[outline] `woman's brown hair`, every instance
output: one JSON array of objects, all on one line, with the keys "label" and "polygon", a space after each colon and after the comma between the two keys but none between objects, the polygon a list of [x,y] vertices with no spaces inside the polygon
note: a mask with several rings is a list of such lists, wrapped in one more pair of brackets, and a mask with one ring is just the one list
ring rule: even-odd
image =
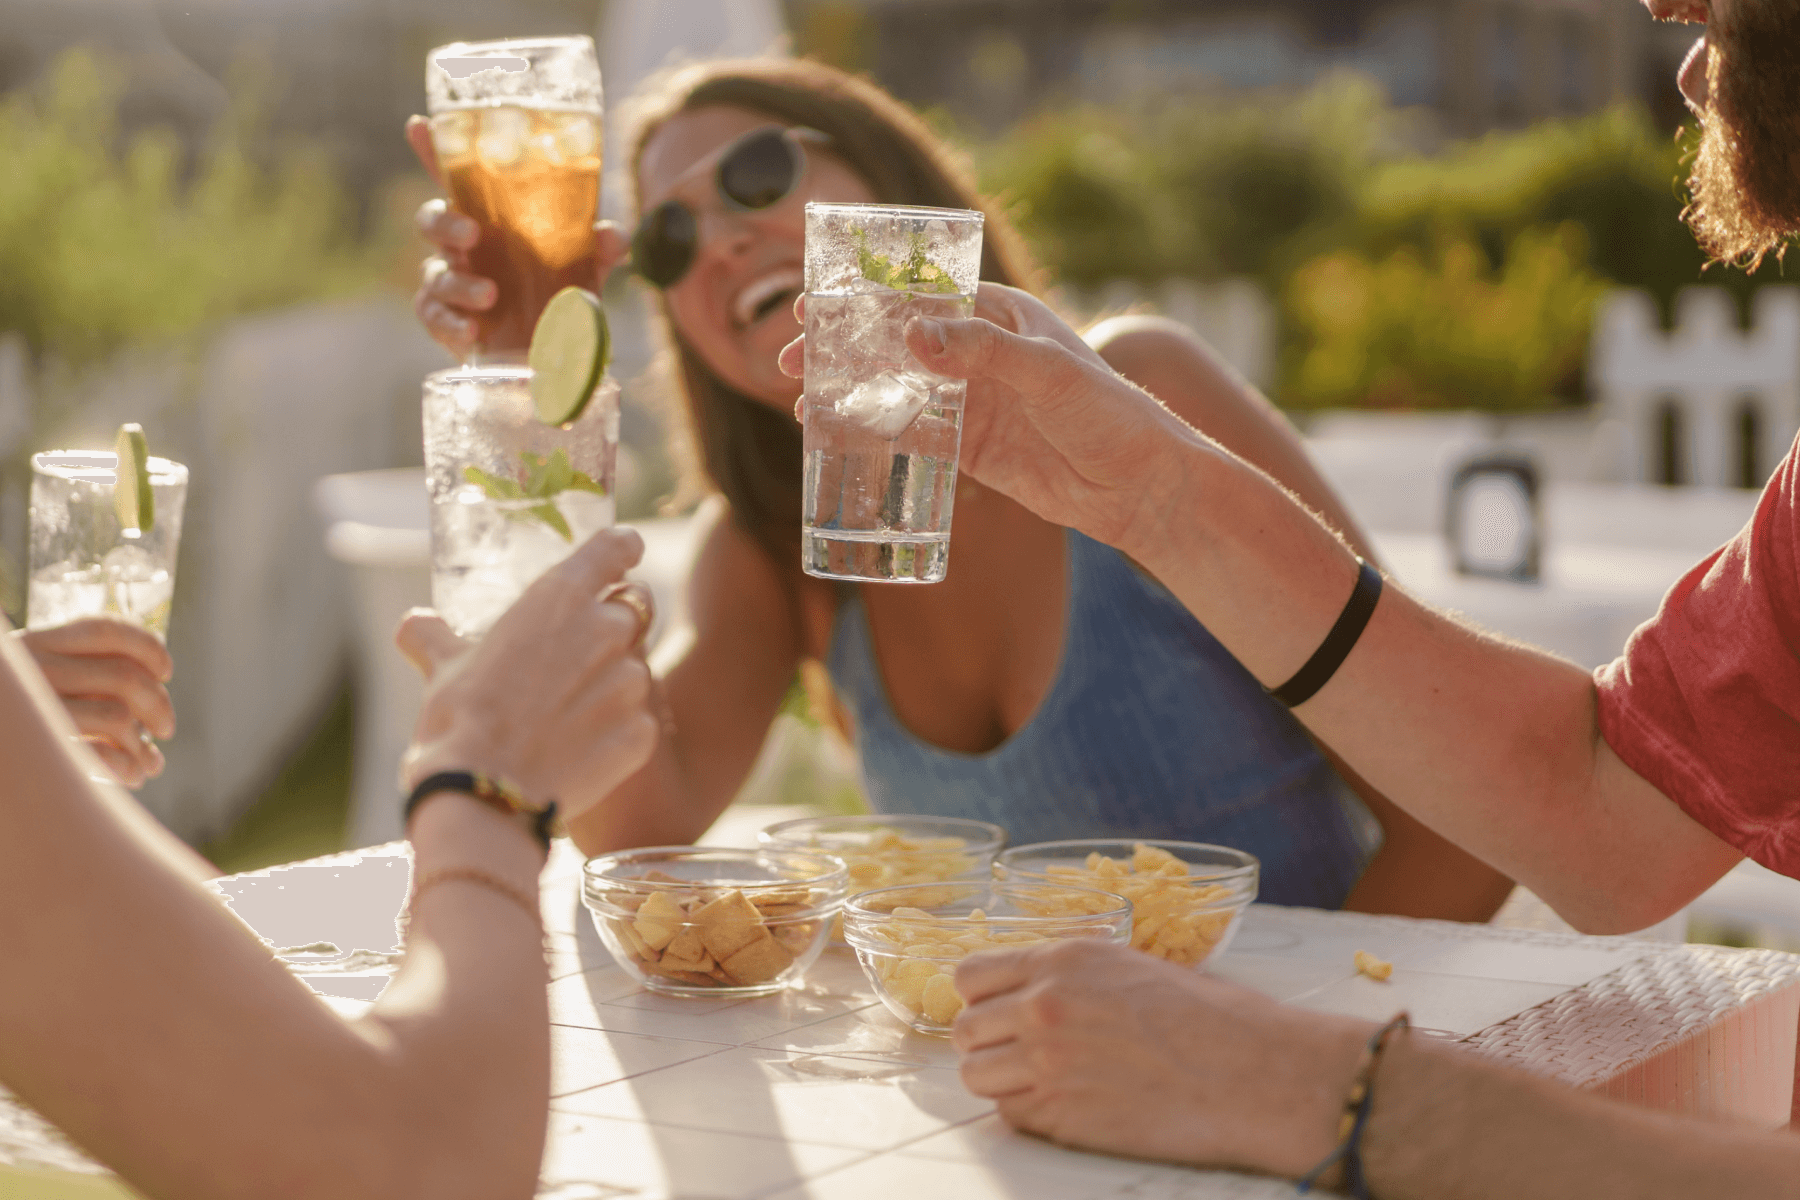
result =
[{"label": "woman's brown hair", "polygon": [[[878,202],[982,210],[985,215],[981,278],[1017,287],[1032,287],[1037,275],[1022,239],[1001,210],[979,194],[970,168],[909,108],[872,83],[811,60],[720,60],[676,69],[644,90],[633,104],[632,167],[635,174],[646,143],[662,124],[679,112],[708,107],[732,107],[753,111],[783,125],[815,129],[831,138],[830,152],[868,182]],[[691,464],[729,503],[735,520],[784,568],[798,563],[803,458],[801,428],[792,418],[733,389],[710,370],[669,321],[665,307],[664,319],[674,340],[690,440]]]}]

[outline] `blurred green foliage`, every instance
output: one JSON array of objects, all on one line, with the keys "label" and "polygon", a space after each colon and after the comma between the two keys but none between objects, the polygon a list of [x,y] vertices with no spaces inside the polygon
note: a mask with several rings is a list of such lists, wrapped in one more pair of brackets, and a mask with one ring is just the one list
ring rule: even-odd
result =
[{"label": "blurred green foliage", "polygon": [[[978,152],[985,187],[1002,197],[1056,279],[1086,289],[1120,278],[1151,286],[1170,278],[1250,277],[1280,302],[1282,353],[1276,399],[1290,406],[1356,405],[1530,409],[1578,399],[1595,301],[1610,284],[1646,288],[1669,310],[1679,288],[1702,281],[1704,258],[1681,221],[1684,142],[1666,138],[1637,110],[1622,109],[1418,153],[1417,115],[1390,108],[1373,83],[1340,76],[1286,102],[1182,103],[1140,112],[1083,108],[1043,114]],[[1759,281],[1717,268],[1704,279],[1747,295]]]},{"label": "blurred green foliage", "polygon": [[1302,335],[1284,376],[1284,398],[1294,407],[1473,408],[1500,410],[1535,407],[1548,397],[1576,392],[1594,306],[1610,285],[1585,266],[1585,238],[1579,225],[1569,223],[1556,228],[1526,227],[1511,240],[1497,269],[1475,242],[1459,237],[1447,238],[1427,254],[1407,244],[1378,261],[1350,250],[1324,255],[1302,266],[1289,283],[1288,310]]},{"label": "blurred green foliage", "polygon": [[233,103],[193,163],[173,134],[159,129],[124,136],[118,116],[124,73],[103,57],[78,48],[61,57],[39,86],[0,98],[0,327],[23,332],[33,352],[75,363],[94,360],[122,346],[184,334],[231,315],[355,291],[379,277],[386,260],[357,238],[350,201],[321,151],[292,143],[269,155],[253,67],[240,69],[233,81]]}]

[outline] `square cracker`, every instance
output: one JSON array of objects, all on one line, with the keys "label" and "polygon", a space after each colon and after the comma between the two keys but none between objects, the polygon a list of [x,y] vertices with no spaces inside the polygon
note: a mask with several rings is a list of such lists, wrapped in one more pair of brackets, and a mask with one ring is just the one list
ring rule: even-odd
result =
[{"label": "square cracker", "polygon": [[747,945],[728,958],[721,960],[720,967],[740,985],[747,986],[766,982],[776,977],[793,963],[794,955],[778,941],[763,931],[764,937]]},{"label": "square cracker", "polygon": [[632,924],[636,933],[650,949],[661,950],[670,945],[687,918],[679,903],[667,892],[659,891],[649,895],[638,909]]},{"label": "square cracker", "polygon": [[742,892],[734,889],[698,908],[690,918],[699,932],[706,949],[714,958],[722,962],[754,942],[768,939],[769,935],[762,923],[762,915],[746,898]]}]

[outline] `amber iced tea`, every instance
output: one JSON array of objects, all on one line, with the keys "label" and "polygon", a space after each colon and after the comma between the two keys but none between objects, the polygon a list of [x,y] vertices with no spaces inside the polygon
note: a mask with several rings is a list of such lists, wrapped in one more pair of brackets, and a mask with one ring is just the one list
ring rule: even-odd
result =
[{"label": "amber iced tea", "polygon": [[594,234],[602,156],[601,121],[593,114],[507,106],[444,112],[432,118],[434,144],[453,205],[481,225],[481,238],[471,254],[471,271],[497,284],[497,303],[481,318],[479,342],[484,353],[515,352],[527,348],[534,323],[552,294],[566,286],[594,287],[597,274]]},{"label": "amber iced tea", "polygon": [[453,44],[436,48],[427,56],[426,89],[436,155],[453,206],[479,223],[481,236],[470,257],[473,272],[496,282],[496,303],[479,321],[477,357],[486,361],[523,360],[534,325],[550,298],[565,285],[598,286],[594,235],[602,159],[602,88],[593,41],[586,37],[556,37]]}]

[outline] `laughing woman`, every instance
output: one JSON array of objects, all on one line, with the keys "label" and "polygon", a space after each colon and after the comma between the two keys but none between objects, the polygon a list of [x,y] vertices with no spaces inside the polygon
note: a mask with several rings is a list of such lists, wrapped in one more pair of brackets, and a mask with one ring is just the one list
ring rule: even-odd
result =
[{"label": "laughing woman", "polygon": [[[798,666],[823,663],[852,723],[869,799],[877,810],[980,818],[1006,827],[1014,841],[1123,836],[1209,841],[1243,848],[1262,859],[1262,897],[1273,902],[1485,920],[1505,896],[1508,882],[1340,774],[1298,725],[1160,585],[1119,554],[962,478],[956,494],[955,568],[932,587],[836,586],[800,571],[801,429],[793,414],[800,387],[777,368],[777,352],[796,335],[807,200],[981,208],[987,213],[982,279],[1028,288],[1037,276],[1016,230],[977,191],[966,169],[911,111],[873,85],[813,62],[760,60],[706,64],[666,76],[637,99],[632,158],[641,220],[628,244],[632,268],[661,294],[697,463],[713,496],[703,508],[701,548],[688,589],[690,625],[664,640],[654,662],[663,733],[650,763],[573,828],[584,849],[691,841],[711,823],[743,782]],[[1286,420],[1188,333],[1165,321],[1122,317],[1089,330],[1088,339],[1110,365],[1299,496],[1369,554],[1349,515],[1312,466]],[[437,201],[421,217],[440,254],[428,262],[416,309],[435,338],[459,354],[473,344],[473,315],[493,304],[493,283],[467,273],[476,225]],[[596,232],[603,274],[628,256],[623,232],[605,224]],[[416,117],[407,132],[423,162],[435,169],[426,122]]]}]

